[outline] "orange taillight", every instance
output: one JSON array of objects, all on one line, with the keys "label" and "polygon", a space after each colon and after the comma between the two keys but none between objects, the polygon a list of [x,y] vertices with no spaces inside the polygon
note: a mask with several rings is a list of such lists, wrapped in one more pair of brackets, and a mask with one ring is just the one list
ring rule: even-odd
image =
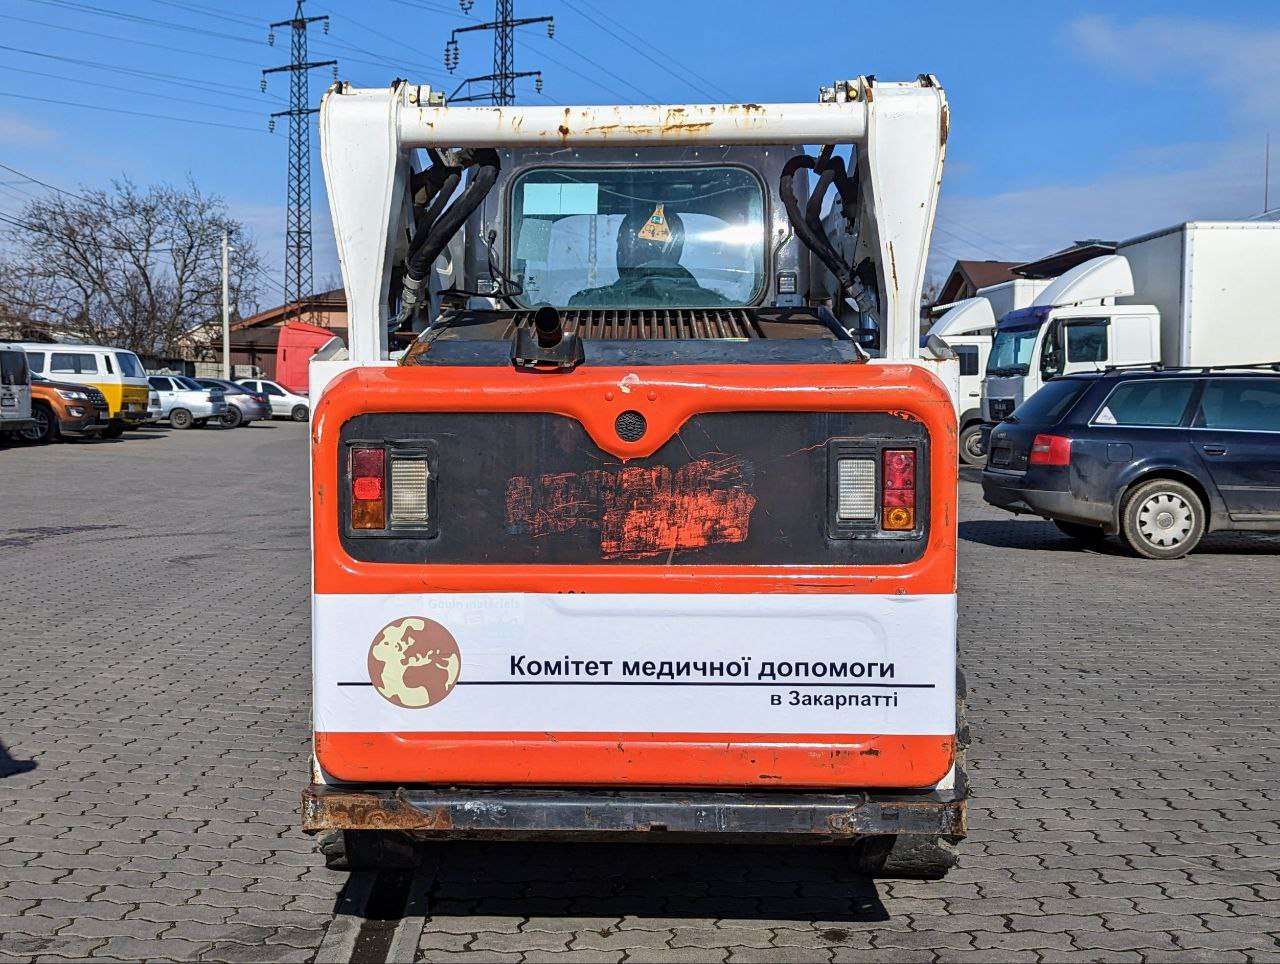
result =
[{"label": "orange taillight", "polygon": [[384,529],[386,525],[386,490],[385,475],[386,459],[385,450],[381,448],[352,448],[350,456],[351,498],[351,528],[356,529],[373,530]]},{"label": "orange taillight", "polygon": [[885,449],[882,457],[881,528],[887,530],[900,531],[913,529],[915,525],[916,454],[914,450]]}]

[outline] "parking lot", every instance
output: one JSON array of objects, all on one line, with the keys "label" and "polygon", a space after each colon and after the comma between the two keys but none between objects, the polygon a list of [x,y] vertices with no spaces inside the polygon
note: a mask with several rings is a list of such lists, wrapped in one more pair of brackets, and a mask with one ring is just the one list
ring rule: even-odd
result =
[{"label": "parking lot", "polygon": [[1097,552],[1079,551],[1046,522],[1014,519],[984,506],[971,476],[962,481],[960,638],[969,681],[973,801],[961,865],[945,882],[873,882],[850,875],[839,850],[636,846],[462,845],[441,850],[420,874],[353,878],[325,870],[312,841],[297,830],[298,793],[309,777],[307,426],[275,421],[231,431],[147,431],[119,440],[0,451],[0,958],[297,961],[328,958],[509,961],[1280,960],[1280,686],[1275,637],[1280,619],[1280,537],[1213,536],[1190,558],[1165,564],[1134,559],[1112,542]]}]

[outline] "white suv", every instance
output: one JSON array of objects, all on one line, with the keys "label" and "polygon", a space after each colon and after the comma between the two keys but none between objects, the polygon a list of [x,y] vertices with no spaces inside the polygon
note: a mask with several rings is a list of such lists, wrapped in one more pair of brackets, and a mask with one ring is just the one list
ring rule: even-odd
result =
[{"label": "white suv", "polygon": [[273,381],[258,379],[242,379],[237,382],[252,391],[265,393],[269,402],[274,417],[287,417],[299,422],[307,421],[309,414],[309,400],[307,396],[294,393]]}]

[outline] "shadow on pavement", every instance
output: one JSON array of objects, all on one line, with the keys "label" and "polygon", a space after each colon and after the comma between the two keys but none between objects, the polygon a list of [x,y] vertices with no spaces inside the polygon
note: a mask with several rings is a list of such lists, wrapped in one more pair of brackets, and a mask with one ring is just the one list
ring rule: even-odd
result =
[{"label": "shadow on pavement", "polygon": [[1116,539],[1109,539],[1095,546],[1087,546],[1062,534],[1053,524],[1039,520],[978,520],[962,522],[958,525],[959,539],[996,548],[1036,549],[1057,552],[1070,552],[1122,556],[1128,554]]},{"label": "shadow on pavement", "polygon": [[[1074,552],[1084,554],[1129,558],[1137,562],[1153,562],[1140,559],[1121,544],[1118,537],[1110,537],[1098,544],[1087,546],[1064,535],[1050,522],[1010,519],[1006,520],[979,520],[960,522],[957,535],[962,540],[996,548],[1028,549],[1055,552]],[[1280,555],[1280,535],[1272,533],[1219,532],[1208,534],[1187,558],[1210,555]]]},{"label": "shadow on pavement", "polygon": [[18,760],[12,757],[4,743],[0,741],[0,778],[3,778],[32,771],[38,766],[35,760]]},{"label": "shadow on pavement", "polygon": [[808,921],[833,924],[832,940],[839,943],[838,923],[884,921],[890,919],[872,879],[852,871],[849,847],[631,844],[459,843],[428,847],[428,867],[435,868],[430,913],[434,916],[477,916],[719,919]]}]

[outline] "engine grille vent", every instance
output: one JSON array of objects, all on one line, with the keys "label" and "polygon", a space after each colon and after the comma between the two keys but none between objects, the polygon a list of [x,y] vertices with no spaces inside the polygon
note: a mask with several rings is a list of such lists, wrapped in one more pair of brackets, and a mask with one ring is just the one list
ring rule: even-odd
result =
[{"label": "engine grille vent", "polygon": [[[751,312],[738,308],[657,308],[651,309],[568,309],[560,311],[565,332],[575,332],[583,339],[613,340],[722,339],[756,339],[764,337]],[[532,310],[520,310],[515,312],[505,336],[509,338],[517,328],[532,327],[534,314]]]}]

